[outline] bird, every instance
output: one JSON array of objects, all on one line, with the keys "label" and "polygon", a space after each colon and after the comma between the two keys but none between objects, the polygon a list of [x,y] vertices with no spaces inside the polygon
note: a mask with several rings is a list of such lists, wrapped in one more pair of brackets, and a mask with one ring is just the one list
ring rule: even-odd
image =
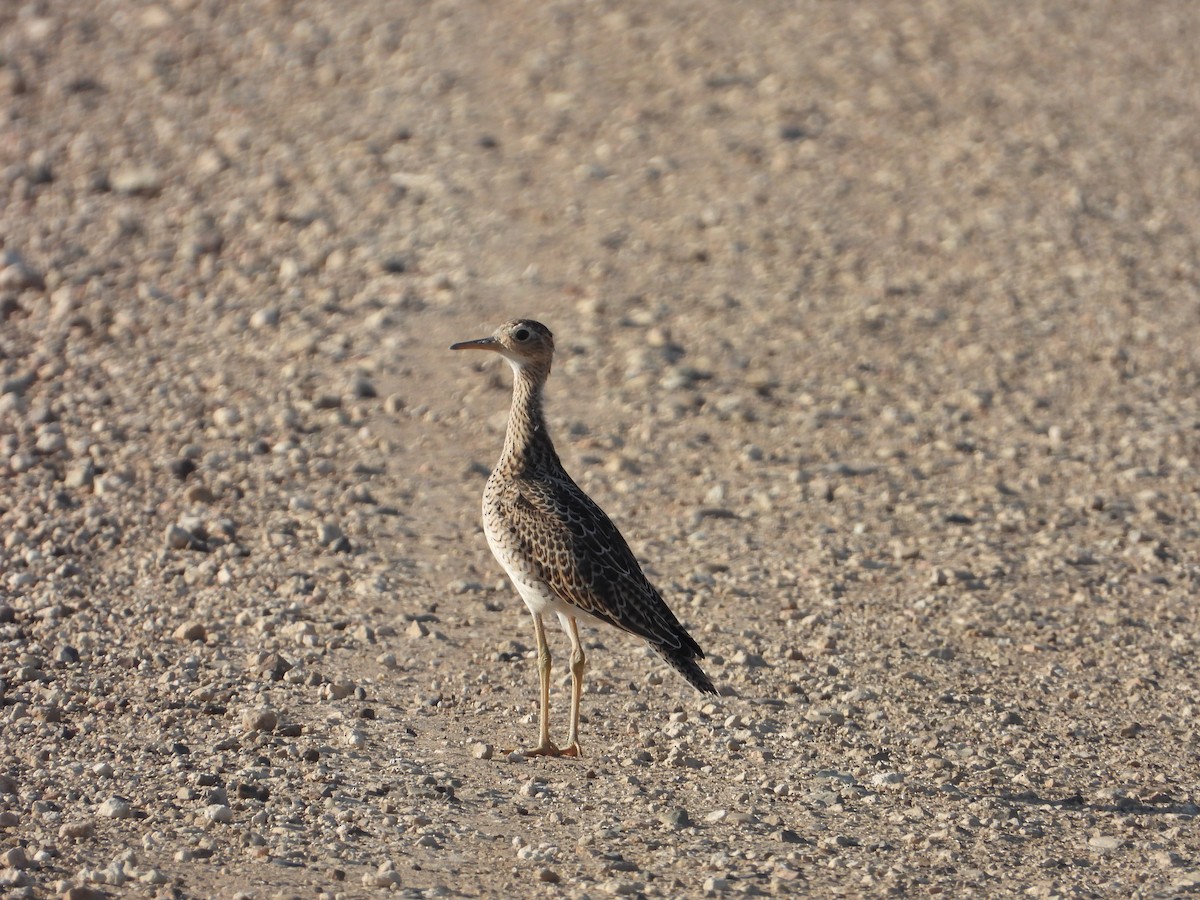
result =
[{"label": "bird", "polygon": [[[521,317],[501,324],[491,336],[452,344],[450,350],[478,350],[498,353],[513,369],[512,400],[501,457],[486,482],[482,505],[484,530],[489,547],[531,613],[536,641],[540,689],[538,745],[522,755],[583,757],[579,736],[580,707],[586,658],[576,622],[606,623],[643,639],[698,691],[717,694],[714,684],[696,661],[706,656],[646,576],[615,524],[565,471],[548,432],[543,409],[544,389],[551,370],[555,347],[551,330],[538,321]],[[562,749],[551,741],[549,724],[549,689],[552,660],[543,619],[553,613],[570,640],[571,701],[568,743]]]}]

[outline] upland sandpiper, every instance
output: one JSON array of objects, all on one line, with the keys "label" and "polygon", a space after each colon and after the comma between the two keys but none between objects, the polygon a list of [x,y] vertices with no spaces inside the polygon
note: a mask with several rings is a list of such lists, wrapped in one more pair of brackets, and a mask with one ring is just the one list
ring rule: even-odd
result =
[{"label": "upland sandpiper", "polygon": [[[452,344],[450,350],[475,349],[497,352],[508,361],[514,372],[513,395],[502,454],[486,485],[483,497],[483,523],[488,544],[532,614],[537,647],[540,680],[539,743],[525,755],[582,756],[579,740],[580,706],[585,660],[576,619],[603,621],[642,638],[699,691],[716,694],[715,686],[696,661],[705,655],[647,579],[629,547],[609,518],[565,472],[547,431],[543,410],[543,389],[551,370],[555,342],[549,328],[536,321],[519,318],[502,324],[490,337]],[[549,691],[551,660],[542,616],[554,612],[571,643],[572,698],[568,745],[561,749],[551,741],[549,731]]]}]

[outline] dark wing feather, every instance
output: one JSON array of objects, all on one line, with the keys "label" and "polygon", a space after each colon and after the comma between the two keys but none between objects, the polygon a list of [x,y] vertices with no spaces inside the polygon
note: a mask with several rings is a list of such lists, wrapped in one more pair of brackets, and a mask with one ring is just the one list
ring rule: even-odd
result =
[{"label": "dark wing feather", "polygon": [[649,641],[652,646],[701,690],[712,690],[711,684],[692,661],[705,655],[646,578],[631,550],[611,520],[573,481],[556,479],[518,479],[506,498],[506,519],[541,578],[560,598],[590,614]]}]

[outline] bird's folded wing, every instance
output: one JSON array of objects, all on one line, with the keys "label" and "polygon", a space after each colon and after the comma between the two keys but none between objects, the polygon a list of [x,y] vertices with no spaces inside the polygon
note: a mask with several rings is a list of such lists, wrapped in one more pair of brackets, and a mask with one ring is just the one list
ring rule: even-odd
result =
[{"label": "bird's folded wing", "polygon": [[540,576],[558,596],[583,611],[652,642],[676,646],[693,643],[661,597],[645,577],[630,548],[606,514],[572,482],[554,481],[521,481],[505,499],[507,518],[527,557],[538,567]]}]

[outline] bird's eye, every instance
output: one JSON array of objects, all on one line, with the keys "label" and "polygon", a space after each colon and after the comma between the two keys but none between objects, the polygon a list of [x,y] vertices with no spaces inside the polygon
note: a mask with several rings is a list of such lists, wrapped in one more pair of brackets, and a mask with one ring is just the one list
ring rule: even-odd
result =
[{"label": "bird's eye", "polygon": [[521,328],[514,333],[514,336],[517,341],[523,342],[529,339],[530,333],[527,329]]}]

